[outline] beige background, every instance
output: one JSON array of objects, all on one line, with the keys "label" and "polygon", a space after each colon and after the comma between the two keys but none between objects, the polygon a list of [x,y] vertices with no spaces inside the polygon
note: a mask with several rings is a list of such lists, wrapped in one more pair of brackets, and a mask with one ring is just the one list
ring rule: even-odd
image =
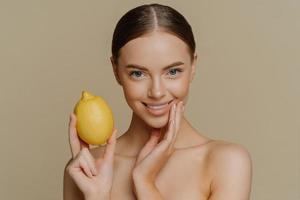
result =
[{"label": "beige background", "polygon": [[[112,33],[118,19],[128,10],[147,1],[52,1],[40,1],[36,0],[18,1],[11,0],[0,2],[0,48],[1,124],[0,128],[1,142],[0,199],[41,199],[45,200],[62,199],[62,179],[64,166],[70,156],[67,133],[68,118],[83,89],[104,97],[109,102],[115,115],[117,127],[124,132],[129,122],[130,110],[126,103],[121,89],[114,80],[109,59]],[[187,111],[187,116],[198,130],[210,137],[227,140],[242,144],[249,150],[252,156],[254,168],[252,199],[259,200],[300,200],[300,151],[299,147],[300,123],[300,38],[300,1],[295,0],[209,1],[181,1],[156,1],[172,6],[178,10],[188,19],[194,30],[199,58],[196,77],[192,85]]]}]

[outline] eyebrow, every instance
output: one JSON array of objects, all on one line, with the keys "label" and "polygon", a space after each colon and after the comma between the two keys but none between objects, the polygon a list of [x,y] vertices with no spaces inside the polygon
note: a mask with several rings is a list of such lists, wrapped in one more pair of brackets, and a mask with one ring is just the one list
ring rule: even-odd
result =
[{"label": "eyebrow", "polygon": [[[145,67],[137,64],[128,64],[124,67],[127,68],[135,68],[147,71],[149,70]],[[169,68],[177,66],[183,65],[184,63],[180,61],[176,61],[176,62],[170,64],[164,67],[163,70],[169,69]]]}]

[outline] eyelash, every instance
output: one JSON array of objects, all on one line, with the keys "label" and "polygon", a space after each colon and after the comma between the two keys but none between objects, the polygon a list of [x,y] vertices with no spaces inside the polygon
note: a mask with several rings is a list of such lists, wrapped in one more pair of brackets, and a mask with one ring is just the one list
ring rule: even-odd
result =
[{"label": "eyelash", "polygon": [[[170,69],[169,72],[174,70],[176,72],[181,73],[183,70],[179,68],[172,68],[174,69]],[[133,77],[133,75],[137,72],[139,72],[144,73],[141,71],[133,70],[135,71],[131,71],[129,75],[132,77]],[[141,77],[136,77],[139,78]]]}]

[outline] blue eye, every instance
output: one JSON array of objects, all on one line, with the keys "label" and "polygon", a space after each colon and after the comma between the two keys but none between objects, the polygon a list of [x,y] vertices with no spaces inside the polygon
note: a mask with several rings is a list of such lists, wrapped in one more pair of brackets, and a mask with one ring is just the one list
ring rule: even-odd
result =
[{"label": "blue eye", "polygon": [[177,74],[178,71],[179,73],[183,71],[182,70],[178,68],[173,68],[175,69],[171,69],[169,72],[171,75],[172,76],[178,75]]},{"label": "blue eye", "polygon": [[142,73],[141,71],[131,71],[130,74],[130,76],[134,76],[138,78],[141,77]]}]

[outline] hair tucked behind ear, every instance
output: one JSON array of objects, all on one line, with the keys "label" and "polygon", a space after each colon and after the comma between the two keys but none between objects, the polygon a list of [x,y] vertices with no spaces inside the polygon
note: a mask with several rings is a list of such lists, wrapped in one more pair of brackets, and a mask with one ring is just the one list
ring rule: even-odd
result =
[{"label": "hair tucked behind ear", "polygon": [[165,31],[174,35],[178,37],[186,43],[189,48],[191,56],[191,59],[193,59],[196,47],[193,34],[191,27],[185,18],[177,11],[171,7],[159,4],[147,4],[136,7],[130,10],[121,17],[116,26],[113,34],[112,45],[112,56],[116,65],[118,63],[118,59],[120,55],[120,50],[127,42],[145,34],[152,32],[156,30],[160,30]]}]

